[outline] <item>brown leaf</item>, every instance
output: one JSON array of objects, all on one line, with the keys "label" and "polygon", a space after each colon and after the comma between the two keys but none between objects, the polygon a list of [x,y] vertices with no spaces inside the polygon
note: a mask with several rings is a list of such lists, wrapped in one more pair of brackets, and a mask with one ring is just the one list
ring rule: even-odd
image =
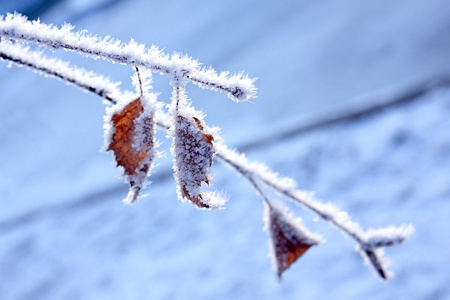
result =
[{"label": "brown leaf", "polygon": [[300,226],[300,224],[295,224],[293,219],[292,221],[289,216],[275,208],[269,205],[268,226],[271,238],[278,278],[281,278],[282,273],[286,270],[311,247],[319,244],[320,240]]},{"label": "brown leaf", "polygon": [[108,151],[113,151],[117,165],[123,167],[125,176],[130,186],[130,192],[127,197],[127,202],[131,204],[136,201],[140,191],[144,184],[149,170],[153,161],[155,149],[154,133],[155,127],[154,114],[144,114],[144,110],[140,98],[131,102],[120,111],[112,115],[111,122],[114,129],[110,142],[107,148]]},{"label": "brown leaf", "polygon": [[212,208],[204,200],[201,192],[201,188],[203,181],[209,186],[209,168],[212,164],[214,153],[213,143],[214,139],[212,135],[206,133],[203,126],[198,118],[179,115],[177,115],[175,121],[174,155],[175,159],[175,167],[177,183],[181,196],[189,200],[194,204],[201,208]]}]

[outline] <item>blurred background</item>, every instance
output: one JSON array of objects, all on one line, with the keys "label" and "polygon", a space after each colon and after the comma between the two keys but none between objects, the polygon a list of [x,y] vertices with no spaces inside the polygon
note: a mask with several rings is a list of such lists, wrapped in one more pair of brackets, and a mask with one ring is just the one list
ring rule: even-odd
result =
[{"label": "blurred background", "polygon": [[[221,127],[227,145],[245,151],[249,159],[262,161],[281,174],[296,179],[300,188],[315,191],[317,197],[332,202],[347,212],[365,228],[414,223],[416,235],[404,244],[387,250],[395,277],[382,283],[370,268],[364,265],[351,240],[301,207],[294,207],[292,211],[314,231],[324,235],[326,243],[309,251],[285,273],[281,282],[277,281],[270,259],[267,235],[263,230],[262,203],[247,182],[219,164],[213,164],[214,187],[230,196],[224,211],[198,211],[191,205],[177,200],[171,171],[170,142],[162,131],[158,136],[167,157],[159,159],[150,179],[152,183],[145,191],[148,195],[131,208],[120,202],[128,191],[112,162],[112,155],[98,152],[103,144],[103,118],[105,107],[100,99],[54,79],[45,78],[27,70],[0,61],[0,299],[443,299],[450,299],[450,238],[448,217],[450,212],[450,91],[446,83],[450,77],[450,4],[447,0],[341,1],[272,1],[28,0],[0,1],[0,15],[15,11],[50,24],[70,23],[93,34],[158,46],[167,53],[178,52],[187,54],[218,71],[243,72],[257,78],[258,97],[251,103],[233,103],[225,95],[189,85],[188,90],[195,107],[206,112],[206,123]],[[88,59],[72,53],[57,52],[52,54],[121,82],[123,89],[131,90],[132,68]],[[153,88],[160,93],[159,100],[168,103],[171,91],[167,77],[155,75]]]}]

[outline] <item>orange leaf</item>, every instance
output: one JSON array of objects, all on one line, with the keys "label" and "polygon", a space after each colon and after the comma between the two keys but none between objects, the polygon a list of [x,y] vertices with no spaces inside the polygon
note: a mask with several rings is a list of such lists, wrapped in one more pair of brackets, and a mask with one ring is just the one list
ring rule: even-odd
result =
[{"label": "orange leaf", "polygon": [[125,201],[131,205],[137,200],[140,190],[144,186],[147,175],[151,167],[153,161],[155,144],[154,138],[155,124],[153,112],[148,113],[144,111],[140,98],[137,99],[127,104],[123,109],[119,110],[111,116],[110,123],[113,128],[113,132],[107,147],[107,151],[113,151],[117,166],[123,167],[124,171],[124,175],[130,186],[130,191]]}]

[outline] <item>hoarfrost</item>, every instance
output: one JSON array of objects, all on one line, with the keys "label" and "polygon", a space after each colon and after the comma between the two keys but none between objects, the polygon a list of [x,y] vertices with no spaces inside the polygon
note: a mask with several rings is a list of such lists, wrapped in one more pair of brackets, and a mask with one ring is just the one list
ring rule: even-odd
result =
[{"label": "hoarfrost", "polygon": [[107,37],[102,39],[96,36],[91,36],[85,31],[74,32],[74,26],[67,24],[60,27],[45,24],[38,21],[29,21],[25,16],[15,13],[0,17],[0,37],[9,38],[26,43],[33,43],[53,50],[62,49],[77,52],[87,57],[106,60],[131,66],[142,67],[161,74],[171,75],[175,72],[180,72],[182,77],[201,87],[226,93],[233,101],[248,101],[256,96],[256,89],[253,84],[255,80],[245,76],[241,73],[234,75],[225,72],[218,74],[211,68],[201,68],[197,61],[177,53],[169,56],[153,45],[149,48],[132,40],[128,44]]},{"label": "hoarfrost", "polygon": [[403,243],[404,241],[412,236],[414,232],[414,227],[410,224],[405,224],[399,227],[393,226],[377,229],[370,229],[365,232],[363,236],[364,240],[364,247],[372,249],[391,246]]},{"label": "hoarfrost", "polygon": [[202,183],[209,185],[210,181],[209,169],[212,164],[215,151],[214,146],[218,131],[218,129],[210,128],[203,122],[203,114],[195,110],[191,105],[185,94],[185,88],[177,82],[173,82],[174,88],[172,102],[170,106],[170,112],[172,116],[172,123],[169,132],[173,139],[173,144],[171,151],[174,158],[174,174],[177,185],[177,190],[178,196],[183,202],[187,199],[200,208],[218,208],[222,205],[224,201],[215,199],[216,193],[206,193],[202,192]]}]

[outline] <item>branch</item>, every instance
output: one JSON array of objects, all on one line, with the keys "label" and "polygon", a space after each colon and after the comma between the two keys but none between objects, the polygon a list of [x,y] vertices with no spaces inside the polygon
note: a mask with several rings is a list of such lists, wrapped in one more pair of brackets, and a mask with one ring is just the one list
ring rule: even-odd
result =
[{"label": "branch", "polygon": [[[402,243],[413,234],[414,228],[410,225],[403,225],[399,227],[393,227],[376,230],[371,229],[366,232],[362,230],[359,224],[351,220],[346,212],[340,210],[332,204],[326,204],[315,198],[312,192],[298,190],[294,181],[289,178],[281,178],[275,173],[259,162],[249,162],[244,155],[231,150],[224,145],[221,145],[216,156],[220,161],[234,170],[248,180],[257,189],[258,193],[262,193],[260,189],[255,183],[255,179],[259,179],[263,183],[288,199],[310,210],[316,214],[322,219],[330,223],[354,240],[357,244],[357,249],[368,258],[370,263],[374,268],[382,279],[387,279],[388,273],[382,259],[381,254],[375,251],[381,247],[391,246]],[[267,202],[265,195],[263,199]]]},{"label": "branch", "polygon": [[59,79],[65,82],[76,86],[88,92],[91,92],[99,96],[112,103],[116,103],[116,99],[119,99],[123,96],[118,87],[121,83],[112,83],[109,79],[86,70],[72,66],[68,62],[57,59],[49,59],[43,56],[43,54],[32,50],[28,47],[23,47],[18,44],[14,44],[8,41],[0,41],[0,58],[11,62],[18,66],[27,67],[41,74]]},{"label": "branch", "polygon": [[43,24],[38,21],[28,21],[25,16],[16,13],[5,16],[0,16],[0,37],[7,38],[26,43],[33,43],[52,50],[62,49],[79,53],[87,57],[96,59],[100,58],[106,60],[135,67],[142,67],[164,75],[170,75],[176,72],[200,87],[227,93],[228,97],[235,101],[245,101],[255,97],[256,89],[253,84],[255,80],[241,74],[229,76],[227,72],[218,74],[211,68],[201,68],[198,62],[188,57],[175,53],[170,57],[154,46],[147,50],[143,44],[139,44],[132,40],[127,45],[118,40],[114,40],[109,37],[103,39],[88,35],[86,31],[74,32],[71,24],[65,24],[59,28],[55,26]]},{"label": "branch", "polygon": [[[381,278],[385,279],[389,276],[381,257],[382,248],[403,243],[413,232],[413,225],[403,225],[399,227],[393,227],[363,231],[358,223],[351,220],[347,213],[330,204],[326,204],[315,198],[311,192],[304,191],[297,189],[295,182],[289,178],[283,178],[261,163],[248,161],[244,155],[230,149],[218,141],[215,146],[215,157],[224,164],[232,169],[249,181],[266,203],[270,205],[268,198],[264,195],[260,186],[262,184],[290,200],[312,211],[322,219],[328,222],[353,239],[362,255],[372,266]],[[59,60],[49,60],[42,57],[40,53],[2,41],[0,45],[0,57],[21,66],[26,66],[41,73],[52,76],[73,84],[86,91],[92,92],[112,103],[117,103],[122,100],[116,97],[121,97],[121,93],[117,91],[117,84],[112,83],[103,77],[71,66],[67,63]],[[165,113],[159,107],[157,115],[157,126],[167,131],[171,126]],[[173,78],[177,78],[178,73],[174,73]],[[92,82],[92,78],[100,79]],[[100,89],[94,84],[100,84]],[[14,56],[12,52],[19,53]],[[172,62],[177,61],[174,57]],[[65,67],[55,67],[61,65]]]}]

